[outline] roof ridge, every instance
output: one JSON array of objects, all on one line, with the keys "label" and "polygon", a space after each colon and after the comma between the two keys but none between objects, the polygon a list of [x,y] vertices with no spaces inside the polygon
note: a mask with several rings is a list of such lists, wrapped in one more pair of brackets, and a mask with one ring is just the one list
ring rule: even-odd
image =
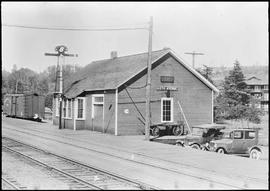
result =
[{"label": "roof ridge", "polygon": [[[142,53],[132,54],[121,56],[114,58],[114,59],[126,57],[132,56],[136,56],[141,54],[145,54],[149,52],[140,52]],[[112,58],[108,58],[106,59],[96,60],[91,62],[90,64],[96,62],[104,61],[109,60],[114,60]],[[167,48],[165,49],[155,50],[151,52],[153,53],[154,52],[165,51],[169,51],[170,49],[171,48]]]}]

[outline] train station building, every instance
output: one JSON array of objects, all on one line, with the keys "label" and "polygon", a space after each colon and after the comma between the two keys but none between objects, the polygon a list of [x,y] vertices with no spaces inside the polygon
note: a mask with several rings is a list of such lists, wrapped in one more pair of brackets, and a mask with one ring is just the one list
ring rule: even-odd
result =
[{"label": "train station building", "polygon": [[[85,67],[81,71],[76,73],[64,82],[64,95],[62,113],[62,128],[65,128],[77,130],[84,129],[117,135],[142,135],[144,130],[146,99],[146,85],[148,52],[144,53],[118,57],[116,52],[112,52],[110,58],[93,62]],[[214,93],[218,93],[218,89],[195,70],[182,61],[172,50],[168,48],[152,52],[151,96],[150,106],[151,120],[151,124],[156,124],[168,122],[176,123],[183,120],[183,115],[179,107],[181,105],[189,126],[213,122],[213,107]],[[53,122],[57,126],[59,122],[59,103],[58,98],[54,97]]]}]

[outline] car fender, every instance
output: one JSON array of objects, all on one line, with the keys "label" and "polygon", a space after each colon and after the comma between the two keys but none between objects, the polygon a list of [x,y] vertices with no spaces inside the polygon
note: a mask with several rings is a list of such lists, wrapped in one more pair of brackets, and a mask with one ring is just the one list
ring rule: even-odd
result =
[{"label": "car fender", "polygon": [[250,153],[252,149],[256,149],[260,151],[261,153],[262,151],[262,147],[259,145],[255,145],[253,146],[248,149],[249,153]]}]

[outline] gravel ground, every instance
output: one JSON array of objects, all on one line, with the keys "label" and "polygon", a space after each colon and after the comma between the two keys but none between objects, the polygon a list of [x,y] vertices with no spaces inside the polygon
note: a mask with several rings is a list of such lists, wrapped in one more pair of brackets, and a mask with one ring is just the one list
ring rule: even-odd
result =
[{"label": "gravel ground", "polygon": [[50,177],[50,175],[49,171],[45,172],[42,168],[27,162],[19,159],[12,154],[5,152],[2,149],[2,174],[4,173],[13,178],[19,183],[23,186],[25,186],[30,190],[45,190],[66,189],[64,190],[69,189],[68,185],[52,177]]}]

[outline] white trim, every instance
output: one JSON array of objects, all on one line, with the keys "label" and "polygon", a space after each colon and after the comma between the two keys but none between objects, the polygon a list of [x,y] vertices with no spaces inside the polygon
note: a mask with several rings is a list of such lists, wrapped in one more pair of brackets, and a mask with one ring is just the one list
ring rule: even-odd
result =
[{"label": "white trim", "polygon": [[76,106],[77,102],[76,104],[76,99],[73,99],[74,108],[73,106],[74,110],[73,115],[73,129],[75,132],[76,128],[76,113],[77,109],[76,111]]},{"label": "white trim", "polygon": [[211,108],[212,114],[212,123],[214,123],[214,92],[212,89],[211,93],[212,91],[212,110]]},{"label": "white trim", "polygon": [[104,121],[105,115],[105,106],[104,101],[105,103],[104,99],[105,101],[105,97],[103,94],[103,118],[102,122],[103,130],[103,134],[105,131],[105,126],[103,125],[105,125]]},{"label": "white trim", "polygon": [[185,64],[185,62],[179,57],[178,57],[174,51],[170,50],[170,54],[179,62],[188,70],[197,77],[201,80],[202,80],[203,83],[209,87],[209,88],[217,93],[219,93],[219,91],[214,85],[204,78],[201,74],[191,67],[189,65]]},{"label": "white trim", "polygon": [[[161,98],[161,120],[162,124],[164,122],[173,122],[174,120],[174,116],[173,118],[174,112],[174,107],[173,98],[172,97],[170,98],[165,97],[167,98]],[[166,100],[170,100],[171,102],[171,111],[170,109],[171,120],[169,121],[163,121],[163,101]]]},{"label": "white trim", "polygon": [[[66,117],[62,117],[65,119],[72,119],[72,103],[71,99],[67,99],[65,100],[66,104],[65,106],[66,108]],[[68,114],[68,104],[71,103],[70,108],[71,114],[69,118]]]},{"label": "white trim", "polygon": [[[85,113],[86,105],[86,98],[84,97],[77,97],[76,100],[77,105],[76,103],[76,109],[77,109],[75,114],[76,120],[85,120],[85,116],[86,112]],[[83,109],[82,116],[83,114],[82,118],[78,118],[77,115],[78,117],[78,104],[79,102],[78,101],[79,99],[83,100]]]},{"label": "white trim", "polygon": [[[122,85],[126,83],[128,81],[133,78],[137,75],[142,72],[146,69],[147,69],[147,66],[135,74],[131,77],[130,77],[126,80],[119,84],[116,88],[118,88]],[[168,51],[166,52],[156,59],[157,60],[152,61],[152,64],[159,60],[160,59],[165,55],[171,51]]]},{"label": "white trim", "polygon": [[118,133],[118,90],[116,87],[115,96],[115,134],[117,137]]},{"label": "white trim", "polygon": [[59,104],[58,97],[56,97],[55,100],[55,116],[58,117],[59,117]]},{"label": "white trim", "polygon": [[[92,105],[91,118],[94,119],[94,105],[103,105],[103,114],[104,112],[104,94],[92,94]],[[103,102],[96,102],[95,99],[97,97],[103,97]],[[103,121],[104,119],[104,113],[103,115]]]},{"label": "white trim", "polygon": [[[168,53],[170,54],[179,62],[188,70],[194,75],[199,78],[202,82],[212,90],[218,93],[219,93],[219,90],[212,84],[207,80],[199,73],[194,69],[186,64],[185,63],[182,58],[181,60],[176,54],[176,53],[171,50],[169,50],[166,52],[158,58],[156,60],[152,61],[152,63],[151,65],[160,59],[165,55]],[[135,74],[131,77],[130,77],[122,83],[121,83],[115,88],[119,88],[122,85],[126,83],[126,82],[134,77],[146,69],[148,67],[144,67],[144,68]]]}]

